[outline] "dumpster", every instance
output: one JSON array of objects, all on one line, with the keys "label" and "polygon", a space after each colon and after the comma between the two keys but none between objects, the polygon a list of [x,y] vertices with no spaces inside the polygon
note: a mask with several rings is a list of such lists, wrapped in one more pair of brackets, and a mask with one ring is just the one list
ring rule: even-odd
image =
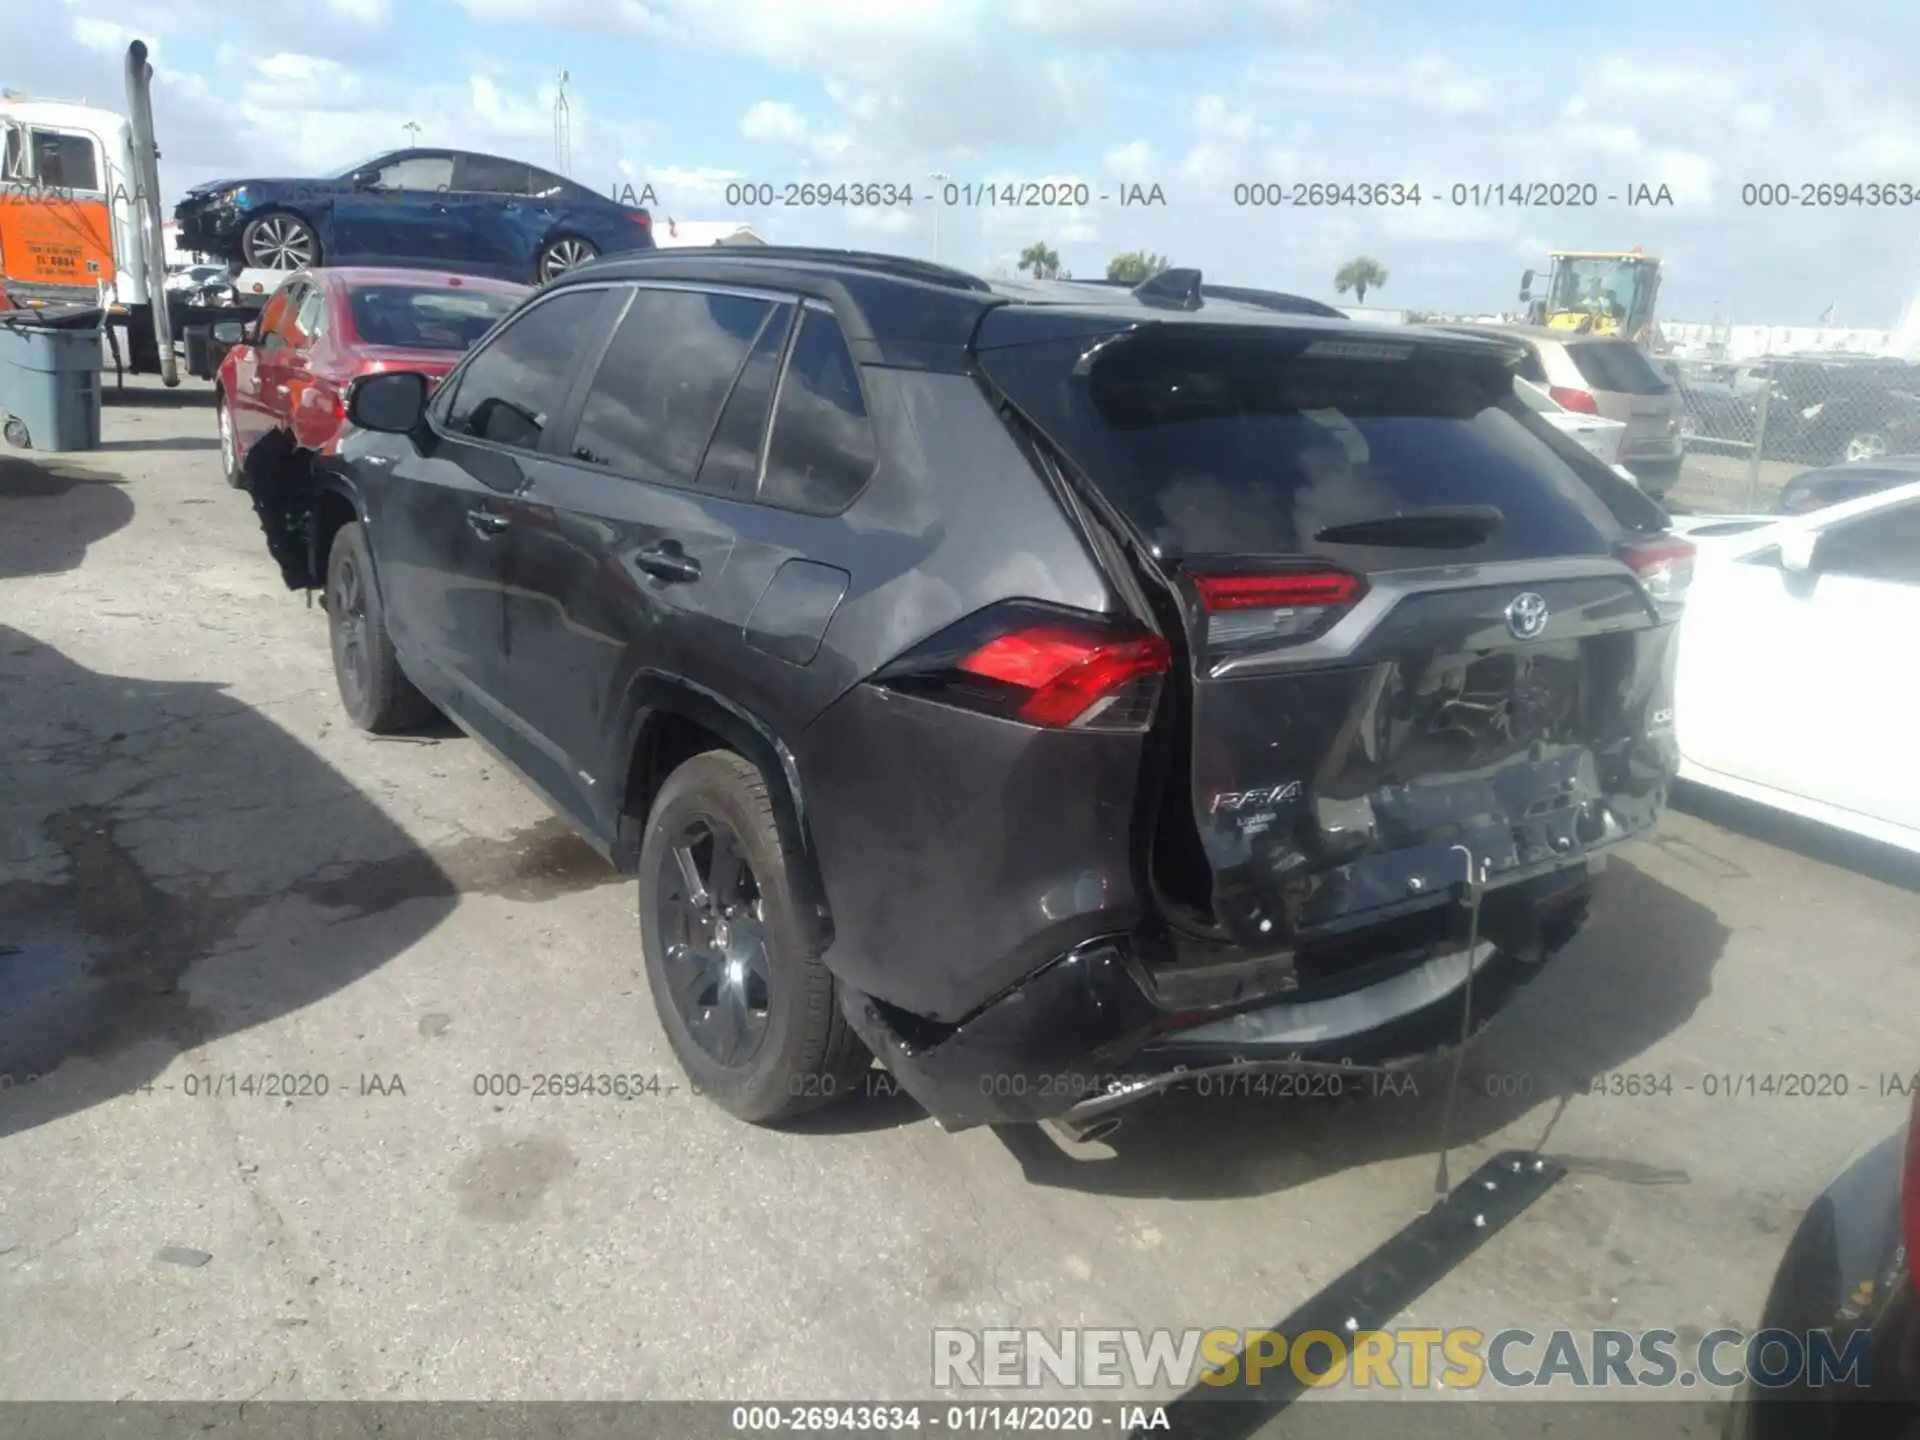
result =
[{"label": "dumpster", "polygon": [[45,313],[25,308],[0,312],[0,432],[13,447],[61,451],[81,451],[99,448],[101,424],[101,382],[104,315],[96,306]]}]

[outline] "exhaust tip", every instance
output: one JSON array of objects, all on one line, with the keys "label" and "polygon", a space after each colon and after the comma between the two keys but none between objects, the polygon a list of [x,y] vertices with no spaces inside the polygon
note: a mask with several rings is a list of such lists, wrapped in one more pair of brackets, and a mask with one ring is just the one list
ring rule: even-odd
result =
[{"label": "exhaust tip", "polygon": [[1046,1123],[1072,1144],[1085,1144],[1106,1139],[1115,1133],[1123,1123],[1122,1116],[1110,1115],[1085,1121],[1076,1121],[1064,1118],[1053,1119]]}]

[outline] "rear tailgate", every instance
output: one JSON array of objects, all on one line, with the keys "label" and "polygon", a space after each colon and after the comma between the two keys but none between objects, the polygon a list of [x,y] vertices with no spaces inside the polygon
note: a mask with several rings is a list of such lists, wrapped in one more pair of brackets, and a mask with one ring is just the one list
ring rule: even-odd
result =
[{"label": "rear tailgate", "polygon": [[1559,869],[1652,822],[1672,772],[1670,606],[1685,573],[1651,568],[1660,558],[1635,541],[1514,396],[1507,353],[1472,340],[1333,341],[1320,331],[1147,326],[1083,362],[1045,343],[981,349],[983,371],[1067,458],[1089,496],[1131,537],[1167,628],[1184,641],[1187,713],[1183,785],[1210,881],[1210,917],[1239,946],[1266,951],[1443,903],[1470,850],[1496,883]]},{"label": "rear tailgate", "polygon": [[1678,439],[1678,417],[1682,409],[1677,389],[1655,367],[1639,346],[1624,340],[1607,339],[1569,342],[1566,348],[1577,369],[1595,393],[1601,414],[1627,424],[1619,457],[1624,460],[1672,453]]}]

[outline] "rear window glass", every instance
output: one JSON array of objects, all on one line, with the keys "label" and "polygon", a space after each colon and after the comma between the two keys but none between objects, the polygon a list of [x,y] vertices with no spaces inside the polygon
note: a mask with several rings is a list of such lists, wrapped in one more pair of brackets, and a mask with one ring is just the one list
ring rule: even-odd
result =
[{"label": "rear window glass", "polygon": [[[994,353],[988,362],[1016,400],[1163,552],[1175,556],[1328,553],[1365,566],[1603,553],[1618,529],[1613,513],[1548,440],[1513,391],[1512,371],[1483,359],[1395,346],[1400,359],[1326,358],[1302,354],[1305,340],[1141,339],[1112,348],[1085,379],[1070,374],[1075,357],[1052,352],[1053,376],[1043,374],[1045,345]],[[1375,558],[1317,539],[1322,530],[1428,506],[1495,506],[1504,521],[1487,540],[1465,549],[1401,551]]]},{"label": "rear window glass", "polygon": [[364,345],[461,352],[469,348],[518,302],[513,295],[477,290],[426,289],[417,287],[365,287],[351,291],[348,302],[355,331]]},{"label": "rear window glass", "polygon": [[1656,370],[1651,360],[1635,345],[1621,340],[1569,344],[1567,349],[1581,375],[1596,390],[1635,394],[1660,394],[1671,388],[1667,379]]}]

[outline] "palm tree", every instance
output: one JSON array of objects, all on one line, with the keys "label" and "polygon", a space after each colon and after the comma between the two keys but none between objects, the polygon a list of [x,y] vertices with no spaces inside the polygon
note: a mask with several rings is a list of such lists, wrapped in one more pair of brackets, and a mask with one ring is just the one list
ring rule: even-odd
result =
[{"label": "palm tree", "polygon": [[1036,279],[1062,278],[1059,254],[1042,240],[1026,247],[1021,252],[1018,266],[1019,270],[1028,271]]},{"label": "palm tree", "polygon": [[1335,292],[1343,294],[1350,290],[1356,293],[1356,302],[1364,305],[1368,290],[1382,288],[1388,279],[1388,271],[1372,256],[1359,256],[1344,263],[1338,270],[1334,278]]},{"label": "palm tree", "polygon": [[1171,263],[1168,257],[1150,252],[1134,251],[1116,255],[1107,263],[1107,279],[1138,284],[1171,268]]}]

